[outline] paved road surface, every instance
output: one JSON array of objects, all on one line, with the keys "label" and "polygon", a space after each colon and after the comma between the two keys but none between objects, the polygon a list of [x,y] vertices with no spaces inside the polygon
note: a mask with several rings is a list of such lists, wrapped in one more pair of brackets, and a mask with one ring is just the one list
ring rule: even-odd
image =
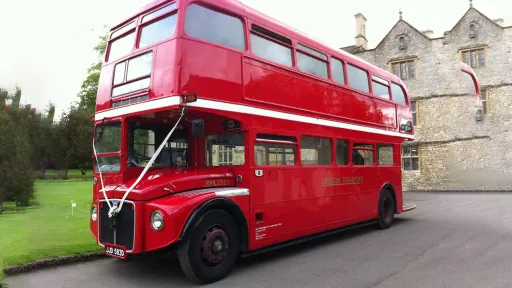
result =
[{"label": "paved road surface", "polygon": [[[410,193],[406,195],[407,203],[417,203],[418,209],[399,216],[391,229],[383,231],[363,228],[243,260],[226,279],[208,286],[215,287],[337,287],[418,287],[512,287],[512,194],[436,194]],[[141,263],[120,261],[113,259],[103,259],[97,261],[50,269],[8,278],[9,287],[77,287],[193,287],[181,272],[177,262],[155,261]]]}]

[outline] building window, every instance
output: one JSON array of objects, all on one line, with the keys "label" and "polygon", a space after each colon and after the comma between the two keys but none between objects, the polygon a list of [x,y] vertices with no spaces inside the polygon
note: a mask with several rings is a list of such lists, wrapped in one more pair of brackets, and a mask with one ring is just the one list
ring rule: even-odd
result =
[{"label": "building window", "polygon": [[461,53],[462,61],[468,65],[473,68],[484,67],[486,66],[486,48],[475,48],[477,49],[473,49],[463,50]]},{"label": "building window", "polygon": [[405,48],[405,44],[404,37],[400,37],[399,40],[399,48],[400,50],[404,50]]},{"label": "building window", "polygon": [[476,35],[475,30],[475,26],[476,25],[472,24],[470,26],[470,35],[469,33],[470,38],[474,38]]},{"label": "building window", "polygon": [[392,73],[404,80],[407,79],[414,79],[415,77],[415,61],[413,60],[405,60],[403,61],[391,62],[391,67]]},{"label": "building window", "polygon": [[416,126],[417,124],[417,101],[410,101],[411,105],[411,108],[413,120],[413,125]]},{"label": "building window", "polygon": [[488,113],[488,90],[481,90],[482,101],[483,107],[483,113],[486,114]]},{"label": "building window", "polygon": [[402,167],[403,171],[419,171],[419,148],[418,144],[413,146],[403,146],[402,149]]}]

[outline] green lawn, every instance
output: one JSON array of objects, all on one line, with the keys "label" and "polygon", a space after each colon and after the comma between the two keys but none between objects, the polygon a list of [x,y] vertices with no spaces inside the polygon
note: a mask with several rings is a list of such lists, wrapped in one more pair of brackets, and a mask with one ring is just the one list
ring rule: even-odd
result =
[{"label": "green lawn", "polygon": [[[92,179],[93,175],[93,171],[91,170],[86,170],[86,174],[84,175],[83,176],[80,169],[69,169],[68,172],[68,176],[67,174],[68,179]],[[45,179],[62,179],[64,175],[64,171],[63,170],[59,170],[47,169],[45,173]]]},{"label": "green lawn", "polygon": [[[0,266],[10,266],[46,258],[102,250],[96,244],[94,239],[89,230],[90,205],[92,198],[92,181],[62,182],[50,182],[36,181],[36,200],[39,205],[25,210],[21,213],[14,213],[0,214]],[[74,217],[71,217],[71,199],[78,204],[74,209]],[[8,207],[13,205],[6,203]]]}]

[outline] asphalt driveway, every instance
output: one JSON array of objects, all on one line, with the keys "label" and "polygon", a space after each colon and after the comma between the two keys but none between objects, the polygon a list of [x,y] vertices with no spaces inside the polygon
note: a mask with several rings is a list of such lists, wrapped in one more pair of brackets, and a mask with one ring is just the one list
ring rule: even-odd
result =
[{"label": "asphalt driveway", "polygon": [[[406,193],[406,202],[418,204],[418,209],[399,216],[391,229],[379,231],[369,227],[362,228],[265,254],[243,259],[226,279],[208,286],[215,287],[295,287],[415,287],[512,287],[512,194],[508,193]],[[9,287],[77,287],[194,287],[183,274],[176,261],[163,260],[143,261],[123,261],[112,259],[103,259],[90,262],[48,269],[6,278]]]}]

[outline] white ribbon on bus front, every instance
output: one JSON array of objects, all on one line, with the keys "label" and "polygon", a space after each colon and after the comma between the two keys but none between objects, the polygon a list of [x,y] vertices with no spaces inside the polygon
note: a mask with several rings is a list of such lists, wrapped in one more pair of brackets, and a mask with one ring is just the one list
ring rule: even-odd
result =
[{"label": "white ribbon on bus front", "polygon": [[[109,205],[110,209],[108,214],[110,218],[120,212],[124,202],[128,195],[144,176],[155,160],[161,151],[164,147],[170,137],[178,125],[180,121],[184,115],[184,112],[185,108],[183,108],[181,114],[181,115],[175,125],[168,134],[150,160],[138,178],[133,184],[126,192],[120,202],[119,206],[117,207],[113,207]],[[108,204],[108,199],[104,191],[105,200],[106,199]],[[101,178],[101,173],[100,176]]]},{"label": "white ribbon on bus front", "polygon": [[103,193],[105,199],[110,209],[112,209],[112,207],[106,194],[106,193],[103,180],[102,178],[101,169],[100,163],[99,163],[95,146],[94,142],[95,140],[93,137],[93,150],[96,161],[96,164],[98,168],[100,180],[102,188],[101,190]]}]

